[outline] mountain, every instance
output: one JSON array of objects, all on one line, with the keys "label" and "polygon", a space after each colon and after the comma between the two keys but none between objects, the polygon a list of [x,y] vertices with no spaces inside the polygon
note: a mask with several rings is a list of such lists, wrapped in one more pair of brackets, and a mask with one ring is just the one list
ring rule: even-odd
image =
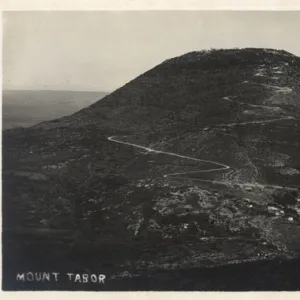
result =
[{"label": "mountain", "polygon": [[3,90],[2,101],[3,120],[2,127],[4,129],[8,129],[16,127],[27,127],[42,122],[72,114],[77,111],[85,107],[90,105],[98,99],[102,98],[108,93],[100,92],[66,91],[41,90]]},{"label": "mountain", "polygon": [[[149,278],[157,283],[161,280],[172,289],[177,288],[188,270],[200,270],[208,277],[194,273],[187,286],[197,289],[225,289],[230,287],[226,273],[207,273],[208,267],[216,270],[233,264],[246,265],[261,262],[264,267],[285,259],[298,259],[299,253],[300,217],[300,140],[300,58],[283,50],[248,48],[192,52],[166,61],[136,78],[101,100],[71,115],[25,128],[7,130],[3,134],[3,220],[7,269],[16,270],[22,264],[47,269],[73,269],[89,272],[104,270],[115,284],[129,278]],[[270,271],[269,278],[273,285],[289,288],[285,279]],[[260,279],[251,283],[244,281],[254,289],[266,287]],[[13,274],[12,270],[6,277],[8,282]]]}]

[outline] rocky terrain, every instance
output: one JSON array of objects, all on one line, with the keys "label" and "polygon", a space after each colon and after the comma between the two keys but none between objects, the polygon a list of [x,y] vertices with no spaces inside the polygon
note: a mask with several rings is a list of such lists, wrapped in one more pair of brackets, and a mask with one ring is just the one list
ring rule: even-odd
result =
[{"label": "rocky terrain", "polygon": [[[3,227],[4,283],[7,289],[29,289],[12,282],[17,270],[62,270],[84,272],[107,272],[109,280],[108,289],[195,289],[200,290],[281,289],[297,289],[300,285],[289,272],[290,268],[299,271],[300,231],[300,58],[285,51],[247,48],[193,52],[165,61],[94,104],[72,115],[23,129],[6,130],[3,134]],[[56,289],[99,289],[78,284],[74,286],[58,285],[49,287]],[[250,277],[240,275],[254,269],[257,275]],[[50,288],[40,285],[37,289]]]}]

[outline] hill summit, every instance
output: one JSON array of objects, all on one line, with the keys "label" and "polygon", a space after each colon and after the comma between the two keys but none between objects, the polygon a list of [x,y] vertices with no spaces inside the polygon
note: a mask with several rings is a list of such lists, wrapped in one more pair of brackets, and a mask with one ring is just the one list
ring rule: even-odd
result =
[{"label": "hill summit", "polygon": [[[51,245],[58,242],[51,237],[58,231],[67,230],[76,233],[72,246],[65,244],[62,249],[50,254],[52,258],[71,254],[76,264],[84,254],[83,264],[100,268],[108,259],[113,266],[117,261],[118,269],[131,270],[138,276],[143,270],[171,270],[195,267],[212,267],[231,263],[297,256],[299,252],[300,196],[299,190],[300,174],[300,120],[300,58],[282,50],[247,48],[192,52],[166,61],[136,78],[96,103],[72,115],[26,128],[6,131],[3,135],[4,203],[4,226],[14,231],[18,228],[33,235],[42,227],[47,230]],[[35,256],[47,253],[47,247],[38,240],[33,238]],[[134,249],[130,255],[126,248]],[[125,250],[120,254],[121,245]]]},{"label": "hill summit", "polygon": [[[148,132],[165,130],[173,126],[178,127],[178,123],[191,124],[206,124],[210,117],[217,123],[219,119],[214,106],[223,106],[222,97],[241,92],[244,100],[251,94],[253,99],[249,99],[249,104],[259,103],[263,96],[273,90],[260,84],[266,84],[278,86],[297,85],[299,67],[299,58],[287,52],[268,49],[257,49],[247,48],[245,49],[217,50],[194,52],[170,59],[139,76],[100,101],[77,113],[71,118],[60,119],[59,125],[65,121],[68,125],[80,126],[90,124],[96,124],[114,129],[123,131],[138,130]],[[208,106],[211,111],[203,111],[203,105]],[[254,100],[256,91],[260,94],[259,98]],[[225,117],[219,112],[221,120]],[[203,112],[198,111],[200,105]],[[206,114],[204,120],[202,114]],[[294,90],[294,95],[298,90]]]}]

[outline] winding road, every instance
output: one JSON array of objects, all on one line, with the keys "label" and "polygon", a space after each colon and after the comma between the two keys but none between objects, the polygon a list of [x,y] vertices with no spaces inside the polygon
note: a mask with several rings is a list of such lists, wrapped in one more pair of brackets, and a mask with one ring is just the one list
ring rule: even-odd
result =
[{"label": "winding road", "polygon": [[[178,179],[187,179],[202,181],[206,182],[223,183],[220,181],[216,181],[206,180],[198,178],[184,177],[179,177],[180,175],[197,174],[201,173],[219,171],[224,171],[232,168],[228,165],[209,160],[206,160],[178,154],[161,150],[157,150],[134,143],[128,142],[121,140],[129,136],[111,136],[107,139],[113,142],[122,144],[145,150],[146,151],[157,154],[163,154],[167,155],[195,161],[203,163],[209,163],[215,165],[215,168],[207,169],[203,169],[195,171],[179,172],[175,173],[165,174],[164,177],[167,178],[175,177]],[[280,121],[284,120],[295,119],[294,117],[290,116],[286,117],[263,120],[243,122],[238,123],[220,124],[214,126],[216,127],[228,127],[244,125],[251,124],[262,124]],[[250,104],[233,100],[229,97],[223,97],[222,100],[249,106],[249,107],[262,108],[269,110],[282,110],[280,107],[259,105]],[[283,188],[283,186],[271,185],[263,185],[266,186],[276,188]],[[273,88],[278,92],[283,91],[278,89],[275,85]],[[272,87],[271,85],[267,87]]]}]

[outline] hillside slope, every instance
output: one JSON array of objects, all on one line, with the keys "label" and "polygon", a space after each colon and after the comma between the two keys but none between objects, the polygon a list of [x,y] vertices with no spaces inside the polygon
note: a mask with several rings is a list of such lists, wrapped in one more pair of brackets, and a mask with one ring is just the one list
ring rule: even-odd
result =
[{"label": "hillside slope", "polygon": [[[26,128],[6,131],[3,136],[4,226],[9,232],[7,245],[16,243],[13,233],[33,236],[29,247],[22,244],[24,260],[30,260],[33,251],[35,257],[51,256],[45,266],[52,266],[56,257],[66,257],[82,269],[102,268],[108,264],[112,280],[126,275],[119,270],[129,271],[131,275],[139,275],[144,271],[173,270],[197,267],[211,267],[264,259],[297,257],[300,249],[300,195],[299,191],[300,181],[300,58],[286,52],[269,49],[232,49],[188,53],[166,61],[138,77],[98,102],[70,116]],[[53,253],[48,247],[56,244],[52,236],[63,235],[62,229],[71,241],[62,244]],[[35,237],[46,232],[48,240],[42,243]]]}]

